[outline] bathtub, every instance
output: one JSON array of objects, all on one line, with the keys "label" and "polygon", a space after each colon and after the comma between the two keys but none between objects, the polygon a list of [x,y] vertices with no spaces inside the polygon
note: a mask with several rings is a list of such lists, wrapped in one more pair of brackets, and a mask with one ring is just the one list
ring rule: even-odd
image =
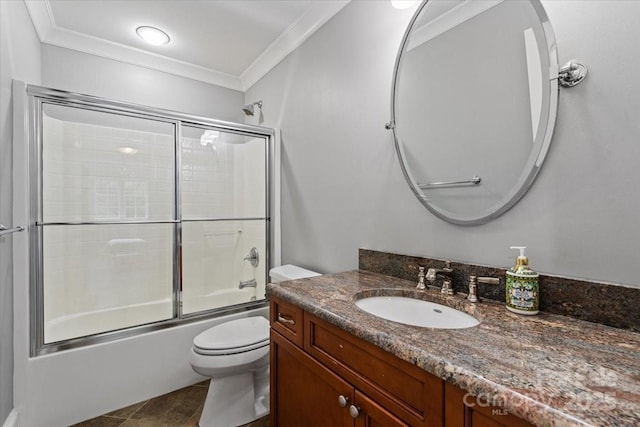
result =
[{"label": "bathtub", "polygon": [[[173,309],[172,300],[168,298],[149,302],[66,315],[47,321],[45,325],[45,342],[50,343],[73,338],[87,336],[108,331],[113,331],[129,327],[142,325],[172,318]],[[187,314],[229,306],[241,304],[256,300],[256,288],[230,288],[215,291],[205,295],[188,297],[183,297],[183,313]]]},{"label": "bathtub", "polygon": [[117,330],[133,326],[137,326],[171,318],[173,312],[172,299],[165,299],[130,305],[65,315],[45,322],[45,342],[50,343],[72,338],[87,336],[103,332]]}]

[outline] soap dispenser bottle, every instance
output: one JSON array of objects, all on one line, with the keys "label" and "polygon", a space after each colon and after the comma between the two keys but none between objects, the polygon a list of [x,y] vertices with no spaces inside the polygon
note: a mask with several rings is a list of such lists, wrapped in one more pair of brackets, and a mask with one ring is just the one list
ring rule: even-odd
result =
[{"label": "soap dispenser bottle", "polygon": [[539,311],[539,274],[529,268],[528,263],[528,259],[525,255],[525,251],[526,247],[512,246],[509,248],[519,250],[521,254],[517,257],[515,266],[506,272],[506,307],[509,311],[520,314],[529,315],[536,315]]}]

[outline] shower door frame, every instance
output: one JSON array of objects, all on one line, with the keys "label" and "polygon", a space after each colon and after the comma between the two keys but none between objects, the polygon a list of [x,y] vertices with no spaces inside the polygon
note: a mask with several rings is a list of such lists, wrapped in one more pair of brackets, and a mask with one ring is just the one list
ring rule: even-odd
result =
[{"label": "shower door frame", "polygon": [[[182,258],[181,171],[182,125],[195,126],[244,136],[265,139],[265,218],[224,218],[228,220],[264,220],[267,253],[263,257],[265,265],[265,283],[267,283],[274,241],[271,224],[271,209],[274,177],[272,168],[275,132],[272,128],[224,121],[168,110],[33,85],[25,85],[28,99],[28,178],[29,222],[27,226],[29,238],[29,305],[30,353],[31,357],[102,343],[168,328],[187,323],[268,306],[266,291],[264,299],[228,306],[220,307],[182,315],[182,279],[181,262]],[[108,221],[90,221],[43,223],[43,214],[42,104],[50,104],[174,124],[174,193],[173,220],[147,221],[118,221],[117,224],[173,224],[173,293],[172,318],[151,323],[98,333],[51,343],[44,343],[44,284],[42,251],[43,225],[107,225],[113,223]]]}]

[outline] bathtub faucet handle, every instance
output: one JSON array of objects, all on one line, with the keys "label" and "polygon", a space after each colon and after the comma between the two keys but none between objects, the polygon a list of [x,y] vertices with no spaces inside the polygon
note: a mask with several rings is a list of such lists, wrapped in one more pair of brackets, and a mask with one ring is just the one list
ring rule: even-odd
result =
[{"label": "bathtub faucet handle", "polygon": [[259,253],[256,247],[251,248],[251,249],[249,253],[243,260],[249,261],[253,267],[257,267],[259,263]]}]

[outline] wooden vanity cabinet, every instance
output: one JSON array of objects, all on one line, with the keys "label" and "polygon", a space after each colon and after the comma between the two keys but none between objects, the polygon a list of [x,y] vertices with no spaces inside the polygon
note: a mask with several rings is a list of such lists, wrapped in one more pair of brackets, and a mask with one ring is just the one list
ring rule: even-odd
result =
[{"label": "wooden vanity cabinet", "polygon": [[271,297],[271,348],[270,352],[271,372],[270,427],[406,427],[531,427],[532,425],[499,409],[479,405],[473,397],[466,396],[466,392],[407,362],[293,305]]},{"label": "wooden vanity cabinet", "polygon": [[274,427],[327,427],[332,426],[373,427],[442,426],[443,398],[444,383],[440,379],[306,312],[295,306],[272,297],[271,302],[271,404],[270,425]]}]

